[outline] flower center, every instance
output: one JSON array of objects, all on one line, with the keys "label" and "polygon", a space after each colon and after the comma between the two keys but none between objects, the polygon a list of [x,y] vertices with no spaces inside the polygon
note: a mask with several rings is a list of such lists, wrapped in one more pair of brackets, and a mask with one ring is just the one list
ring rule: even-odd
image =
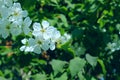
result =
[{"label": "flower center", "polygon": [[15,11],[14,14],[14,16],[18,16],[19,14],[19,12]]},{"label": "flower center", "polygon": [[10,29],[10,25],[8,25],[7,24],[6,29]]},{"label": "flower center", "polygon": [[44,33],[45,31],[45,29],[43,29],[40,31]]},{"label": "flower center", "polygon": [[42,42],[40,41],[36,42],[39,44],[42,44]]}]

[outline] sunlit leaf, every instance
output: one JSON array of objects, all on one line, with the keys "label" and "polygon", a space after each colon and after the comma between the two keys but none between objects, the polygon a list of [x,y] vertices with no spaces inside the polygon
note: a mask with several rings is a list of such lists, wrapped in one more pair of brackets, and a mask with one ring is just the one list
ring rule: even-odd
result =
[{"label": "sunlit leaf", "polygon": [[94,67],[95,67],[97,63],[97,59],[99,58],[95,57],[94,57],[89,54],[86,54],[86,59],[91,66]]},{"label": "sunlit leaf", "polygon": [[71,75],[74,76],[80,71],[84,68],[86,61],[85,60],[78,57],[73,58],[75,59],[70,60],[70,64],[69,67]]},{"label": "sunlit leaf", "polygon": [[53,60],[49,63],[51,64],[54,71],[55,76],[56,74],[63,71],[63,68],[66,63],[65,61],[57,60],[53,59],[55,60]]}]

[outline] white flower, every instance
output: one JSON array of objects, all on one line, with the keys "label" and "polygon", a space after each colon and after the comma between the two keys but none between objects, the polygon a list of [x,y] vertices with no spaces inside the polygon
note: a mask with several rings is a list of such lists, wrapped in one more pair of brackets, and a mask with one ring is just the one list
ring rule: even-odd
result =
[{"label": "white flower", "polygon": [[13,36],[17,36],[22,33],[22,31],[27,35],[30,31],[29,25],[30,26],[32,22],[28,16],[27,18],[27,14],[28,14],[26,10],[22,10],[20,3],[12,3],[15,1],[11,0],[0,0],[0,34],[3,38],[7,38],[11,33],[12,35]]},{"label": "white flower", "polygon": [[59,44],[63,44],[70,40],[71,38],[71,36],[69,34],[65,33],[64,35],[60,37],[58,42]]},{"label": "white flower", "polygon": [[21,3],[14,3],[12,7],[11,8],[11,15],[17,17],[26,17],[28,13],[25,11],[27,10],[23,11],[20,4]]},{"label": "white flower", "polygon": [[34,32],[33,30],[33,35],[36,36],[43,35],[43,38],[47,40],[48,39],[52,36],[51,33],[52,35],[52,30],[53,32],[55,28],[53,26],[49,26],[49,23],[46,21],[42,21],[42,25],[41,27],[40,23],[34,23],[33,26]]},{"label": "white flower", "polygon": [[17,36],[20,35],[21,31],[22,33],[21,27],[19,27],[19,26],[15,24],[11,24],[11,26],[10,31],[13,36]]},{"label": "white flower", "polygon": [[27,44],[28,40],[25,38],[22,40],[20,41],[24,44]]},{"label": "white flower", "polygon": [[40,54],[42,50],[45,51],[49,49],[49,40],[45,40],[43,37],[43,36],[40,35],[40,36],[35,37],[35,39],[31,38],[30,37],[29,42],[30,46],[34,46],[34,48],[33,52],[38,53],[36,54]]},{"label": "white flower", "polygon": [[4,4],[8,7],[12,6],[13,2],[13,0],[4,0]]},{"label": "white flower", "polygon": [[21,52],[22,51],[29,52],[33,52],[34,47],[33,46],[29,46],[28,41],[26,38],[20,41],[24,44],[22,47],[20,47]]},{"label": "white flower", "polygon": [[17,25],[21,25],[22,23],[23,17],[26,17],[28,13],[26,12],[28,11],[23,11],[21,7],[20,3],[14,3],[12,7],[10,7],[10,15],[12,16],[9,17],[9,21]]},{"label": "white flower", "polygon": [[20,47],[20,50],[23,51],[27,48],[26,47],[28,41],[25,37],[25,39],[21,40],[22,44],[24,44],[24,46]]},{"label": "white flower", "polygon": [[61,36],[60,32],[58,31],[56,30],[58,29],[55,29],[52,34],[52,36],[50,40],[51,40],[50,45],[50,50],[54,50],[55,48],[56,41],[57,42],[58,42]]},{"label": "white flower", "polygon": [[52,42],[57,42],[61,36],[60,32],[56,29],[52,32],[51,41]]},{"label": "white flower", "polygon": [[26,35],[31,31],[30,28],[29,28],[32,22],[32,20],[28,17],[26,17],[23,22],[22,27],[23,31]]},{"label": "white flower", "polygon": [[11,24],[10,23],[8,20],[1,20],[0,23],[0,33],[4,39],[8,37],[10,33]]},{"label": "white flower", "polygon": [[21,32],[21,28],[14,24],[12,24],[7,20],[9,19],[2,19],[0,22],[1,22],[0,25],[0,33],[4,39],[6,38],[11,34],[14,36],[16,36],[20,34]]},{"label": "white flower", "polygon": [[67,40],[69,40],[71,37],[69,34],[65,33],[64,36],[66,39]]},{"label": "white flower", "polygon": [[4,6],[1,7],[0,5],[0,17],[3,19],[7,19],[9,16],[10,15],[9,12],[10,11],[9,8],[8,8]]}]

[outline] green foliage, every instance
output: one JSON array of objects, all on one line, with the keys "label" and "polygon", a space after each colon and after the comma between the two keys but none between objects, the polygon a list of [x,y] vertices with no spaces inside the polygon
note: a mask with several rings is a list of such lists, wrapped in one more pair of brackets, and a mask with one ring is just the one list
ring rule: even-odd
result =
[{"label": "green foliage", "polygon": [[54,72],[54,76],[55,75],[60,72],[64,72],[62,71],[64,66],[66,63],[65,61],[56,60],[52,60],[50,63],[52,66]]},{"label": "green foliage", "polygon": [[36,74],[34,75],[33,75],[32,79],[37,80],[46,80],[47,79],[45,74]]},{"label": "green foliage", "polygon": [[88,54],[86,54],[86,59],[91,66],[94,67],[97,65],[97,57],[94,57]]},{"label": "green foliage", "polygon": [[78,57],[75,58],[70,61],[70,67],[69,65],[70,72],[73,78],[76,74],[79,74],[77,73],[82,71],[84,66],[85,66],[86,61],[85,60]]},{"label": "green foliage", "polygon": [[60,31],[62,35],[66,32],[70,34],[71,34],[72,38],[66,43],[62,45],[56,45],[57,49],[53,51],[48,51],[41,54],[30,53],[20,52],[19,48],[22,44],[21,43],[21,39],[28,36],[21,35],[16,37],[11,37],[11,35],[6,39],[2,39],[0,34],[0,80],[55,80],[95,80],[104,78],[104,80],[120,80],[120,54],[119,56],[120,50],[120,18],[119,20],[120,12],[120,1],[118,0],[28,0],[19,0],[17,1],[21,3],[23,9],[25,9],[28,11],[29,15],[33,22],[35,21],[40,22],[44,19],[49,21],[51,25],[55,26]]},{"label": "green foliage", "polygon": [[67,74],[65,72],[63,75],[58,78],[53,79],[55,80],[67,80]]}]

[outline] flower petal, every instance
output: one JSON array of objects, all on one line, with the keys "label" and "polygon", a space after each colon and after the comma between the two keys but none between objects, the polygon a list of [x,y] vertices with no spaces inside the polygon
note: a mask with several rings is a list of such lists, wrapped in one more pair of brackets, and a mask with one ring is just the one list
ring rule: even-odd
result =
[{"label": "flower petal", "polygon": [[31,38],[29,38],[28,42],[29,46],[34,46],[36,42],[35,43],[35,39]]},{"label": "flower petal", "polygon": [[55,43],[51,42],[50,46],[50,50],[54,50],[55,48]]},{"label": "flower petal", "polygon": [[28,13],[25,9],[23,12],[22,10],[22,16],[25,17],[29,14]]},{"label": "flower petal", "polygon": [[34,49],[34,52],[38,54],[42,53],[41,52],[41,50],[40,46],[37,45]]},{"label": "flower petal", "polygon": [[24,20],[23,25],[24,23],[25,27],[29,27],[31,25],[32,21],[30,18],[31,17],[26,17]]},{"label": "flower petal", "polygon": [[41,26],[40,23],[35,22],[33,25],[33,29],[36,31],[37,31],[41,30]]},{"label": "flower petal", "polygon": [[44,29],[48,27],[49,27],[49,22],[48,22],[44,20],[42,21],[42,25]]},{"label": "flower petal", "polygon": [[35,36],[39,36],[43,34],[39,31],[34,31],[31,33]]},{"label": "flower petal", "polygon": [[2,31],[2,36],[5,40],[9,35],[9,32],[6,30],[5,29],[3,33]]},{"label": "flower petal", "polygon": [[27,46],[22,46],[21,48],[20,46],[20,51],[24,51],[26,47]]},{"label": "flower petal", "polygon": [[24,27],[23,30],[25,35],[26,35],[31,31],[29,27]]},{"label": "flower petal", "polygon": [[24,44],[26,44],[28,40],[25,38],[20,41]]}]

